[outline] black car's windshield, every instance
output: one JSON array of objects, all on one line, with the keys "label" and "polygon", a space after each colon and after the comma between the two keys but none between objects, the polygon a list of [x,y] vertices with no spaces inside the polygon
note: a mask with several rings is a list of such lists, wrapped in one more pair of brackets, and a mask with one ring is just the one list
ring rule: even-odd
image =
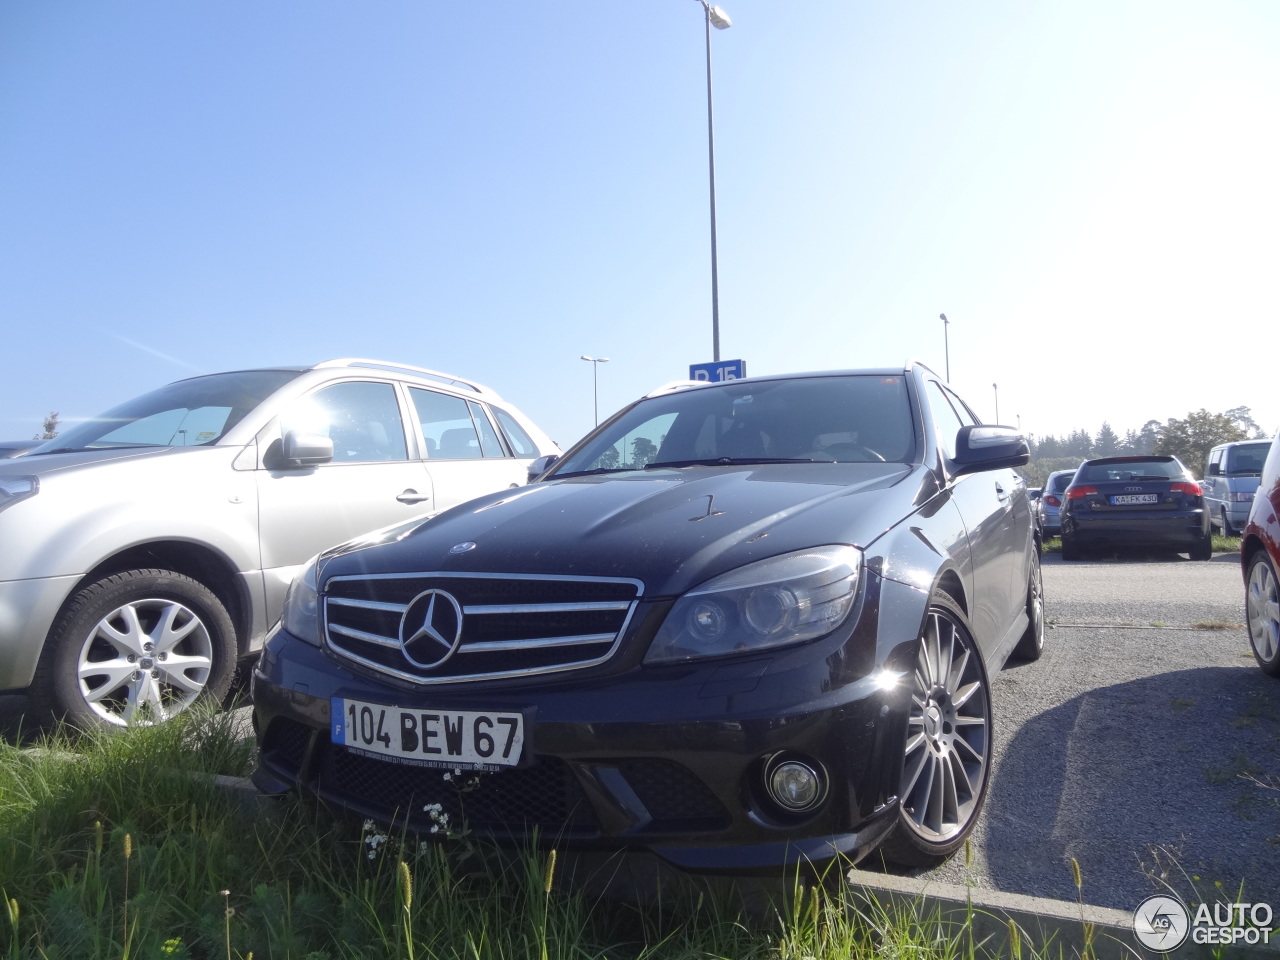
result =
[{"label": "black car's windshield", "polygon": [[27,456],[92,449],[161,446],[194,446],[214,443],[268,396],[299,375],[300,371],[284,370],[261,370],[218,374],[178,381],[127,402],[102,415],[82,422],[31,451]]},{"label": "black car's windshield", "polygon": [[600,429],[583,447],[564,458],[551,473],[554,477],[650,468],[803,462],[910,462],[917,450],[905,381],[902,376],[849,375],[754,381],[683,390],[640,402]]}]

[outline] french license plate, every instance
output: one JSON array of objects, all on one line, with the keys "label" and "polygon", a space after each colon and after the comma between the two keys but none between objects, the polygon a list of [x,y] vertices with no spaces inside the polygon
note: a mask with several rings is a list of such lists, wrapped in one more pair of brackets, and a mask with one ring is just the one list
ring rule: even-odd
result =
[{"label": "french license plate", "polygon": [[1110,497],[1110,501],[1111,505],[1155,504],[1160,500],[1158,494],[1136,494],[1134,495],[1117,495]]},{"label": "french license plate", "polygon": [[331,700],[331,741],[356,751],[393,762],[419,766],[476,770],[495,770],[516,765],[520,760],[523,744],[523,716],[518,713],[431,710],[427,708],[406,708],[335,697]]}]

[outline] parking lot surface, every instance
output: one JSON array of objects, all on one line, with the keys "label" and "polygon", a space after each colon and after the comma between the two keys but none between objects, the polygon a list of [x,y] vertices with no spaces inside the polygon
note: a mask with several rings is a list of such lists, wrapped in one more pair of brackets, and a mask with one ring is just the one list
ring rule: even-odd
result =
[{"label": "parking lot surface", "polygon": [[962,853],[941,868],[915,874],[986,889],[1071,900],[1078,897],[1069,858],[1080,862],[1084,903],[1132,910],[1148,895],[1173,889],[1188,901],[1214,900],[1220,882],[1228,900],[1265,901],[1280,909],[1280,682],[1263,674],[1253,662],[1244,625],[1244,592],[1237,556],[1224,554],[1199,564],[1168,555],[1070,563],[1047,555],[1044,568],[1048,637],[1044,656],[1037,663],[1008,666],[993,681],[995,763],[985,811],[972,837],[969,865]]}]

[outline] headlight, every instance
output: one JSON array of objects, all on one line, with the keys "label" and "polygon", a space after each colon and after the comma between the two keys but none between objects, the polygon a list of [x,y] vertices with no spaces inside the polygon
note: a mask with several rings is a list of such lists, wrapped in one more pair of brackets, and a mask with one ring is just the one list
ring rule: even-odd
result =
[{"label": "headlight", "polygon": [[312,558],[294,578],[286,594],[282,616],[283,628],[292,635],[315,646],[320,646],[318,593],[317,589],[318,556]]},{"label": "headlight", "polygon": [[0,511],[20,501],[31,497],[37,494],[39,489],[39,482],[36,476],[21,476],[0,479]]},{"label": "headlight", "polygon": [[861,564],[861,551],[849,546],[825,546],[756,562],[710,580],[680,598],[668,614],[645,659],[649,663],[711,657],[758,650],[802,642],[827,634],[842,622],[854,602]]}]

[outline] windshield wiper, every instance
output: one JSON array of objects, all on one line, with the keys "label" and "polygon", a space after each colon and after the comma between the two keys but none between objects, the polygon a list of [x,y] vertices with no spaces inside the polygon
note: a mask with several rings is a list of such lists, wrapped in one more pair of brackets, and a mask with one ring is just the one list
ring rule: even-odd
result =
[{"label": "windshield wiper", "polygon": [[654,462],[646,464],[643,469],[676,468],[691,466],[713,466],[747,464],[809,463],[816,462],[813,458],[780,458],[758,457],[718,457],[672,461]]},{"label": "windshield wiper", "polygon": [[547,479],[559,479],[583,476],[599,475],[603,474],[621,472],[631,472],[636,468],[626,467],[604,468],[602,467],[585,470],[579,470],[554,473]]},{"label": "windshield wiper", "polygon": [[52,454],[68,452],[81,452],[107,450],[117,450],[159,447],[163,445],[149,444],[113,444],[105,446],[73,446],[58,447],[48,450],[33,450],[24,456]]}]

